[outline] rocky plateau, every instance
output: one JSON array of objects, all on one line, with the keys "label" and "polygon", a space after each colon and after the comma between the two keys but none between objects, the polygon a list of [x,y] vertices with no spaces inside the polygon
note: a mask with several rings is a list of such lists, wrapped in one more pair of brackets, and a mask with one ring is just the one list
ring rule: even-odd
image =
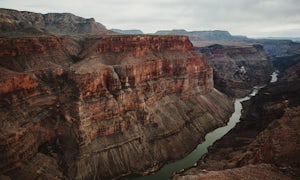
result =
[{"label": "rocky plateau", "polygon": [[[82,18],[69,13],[55,13],[43,14],[5,9],[0,9],[0,179],[105,179],[120,178],[132,174],[144,175],[157,171],[165,164],[184,157],[203,141],[206,134],[218,127],[225,125],[233,111],[233,100],[227,96],[242,97],[249,93],[254,85],[263,85],[269,81],[273,66],[280,71],[279,82],[272,83],[260,90],[259,94],[244,103],[241,122],[226,135],[210,147],[208,153],[199,160],[196,167],[174,175],[172,179],[297,179],[300,175],[299,143],[300,113],[300,73],[299,44],[288,40],[256,40],[241,36],[233,36],[226,31],[200,31],[188,32],[184,30],[160,31],[153,35],[119,35],[109,30],[92,18],[88,19]],[[123,31],[115,30],[120,33],[143,33],[136,30]]]},{"label": "rocky plateau", "polygon": [[[1,26],[2,31],[14,30],[13,36],[7,37],[6,31],[0,39],[0,145],[0,177],[8,179],[103,179],[120,177],[131,174],[145,174],[155,171],[165,163],[181,158],[193,150],[208,132],[226,123],[233,110],[233,101],[213,87],[213,70],[208,64],[204,55],[195,50],[187,36],[127,35],[90,35],[91,29],[84,29],[89,35],[72,36],[47,34],[54,27],[54,33],[74,32],[80,34],[77,25],[70,28],[67,24],[51,21],[51,27],[44,23],[48,15],[2,10],[0,14],[8,24]],[[23,33],[23,26],[39,30],[38,25],[47,28],[40,33],[28,36]],[[56,19],[63,17],[74,20],[72,15],[55,15]],[[15,12],[17,21],[9,21]],[[37,17],[41,17],[41,22],[33,19]]]}]

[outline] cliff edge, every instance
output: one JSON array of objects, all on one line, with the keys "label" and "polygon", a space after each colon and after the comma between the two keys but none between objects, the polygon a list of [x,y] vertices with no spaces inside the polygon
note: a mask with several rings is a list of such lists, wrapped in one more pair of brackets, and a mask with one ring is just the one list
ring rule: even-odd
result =
[{"label": "cliff edge", "polygon": [[0,148],[1,156],[0,173],[13,179],[23,178],[32,179],[36,178],[49,179],[57,178],[78,179],[107,178],[119,177],[133,173],[140,174],[146,174],[155,171],[165,163],[181,158],[188,153],[192,151],[208,132],[219,126],[224,125],[233,111],[232,101],[224,95],[213,88],[213,76],[212,69],[207,63],[203,55],[194,50],[192,43],[184,36],[99,36],[80,38],[60,37],[52,36],[0,38],[0,66],[1,70],[0,89]]},{"label": "cliff edge", "polygon": [[241,122],[233,129],[209,148],[209,152],[199,160],[196,168],[192,168],[182,173],[175,175],[172,179],[279,179],[299,179],[300,161],[299,155],[300,145],[300,134],[299,136],[300,120],[300,76],[299,72],[300,66],[299,62],[284,71],[280,77],[279,81],[271,84],[264,88],[254,97],[250,100],[243,103],[244,109],[242,116]]}]

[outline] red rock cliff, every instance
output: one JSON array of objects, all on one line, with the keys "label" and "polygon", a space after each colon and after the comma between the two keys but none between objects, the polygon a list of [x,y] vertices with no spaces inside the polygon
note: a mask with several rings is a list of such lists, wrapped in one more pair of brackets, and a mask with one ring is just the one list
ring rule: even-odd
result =
[{"label": "red rock cliff", "polygon": [[0,56],[1,60],[0,62],[0,66],[10,70],[19,72],[30,71],[54,67],[66,66],[72,64],[75,56],[79,53],[80,45],[76,42],[74,40],[63,37],[57,37],[51,36],[49,37],[38,37],[4,38],[0,38]]},{"label": "red rock cliff", "polygon": [[210,147],[208,153],[199,160],[197,167],[190,169],[183,173],[177,174],[173,179],[265,179],[274,179],[278,178],[285,179],[297,179],[300,175],[300,168],[299,164],[300,160],[299,152],[300,148],[300,136],[299,132],[300,124],[300,74],[298,73],[300,69],[300,61],[298,63],[282,72],[278,82],[272,83],[260,90],[258,94],[247,101],[243,102],[243,108],[241,121],[228,133]]},{"label": "red rock cliff", "polygon": [[[20,176],[30,178],[41,176],[46,179],[55,177],[84,179],[117,177],[132,173],[145,173],[155,170],[168,160],[173,160],[182,157],[193,149],[204,136],[206,132],[225,123],[232,110],[232,102],[213,88],[212,68],[206,63],[203,55],[195,51],[187,37],[181,36],[112,36],[106,37],[88,38],[79,42],[66,38],[45,37],[41,38],[25,38],[1,39],[0,51],[1,57],[0,102],[1,142],[0,146],[1,158],[0,172],[13,177]],[[46,165],[41,167],[38,162],[44,161]],[[43,169],[37,173],[36,169]]]}]

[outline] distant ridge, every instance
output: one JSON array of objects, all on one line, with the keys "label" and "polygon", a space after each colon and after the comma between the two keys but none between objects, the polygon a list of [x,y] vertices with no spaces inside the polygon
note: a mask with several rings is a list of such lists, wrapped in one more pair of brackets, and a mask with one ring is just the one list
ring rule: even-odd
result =
[{"label": "distant ridge", "polygon": [[[198,47],[201,46],[206,46],[206,44],[212,44],[212,43],[217,44],[221,44],[225,42],[239,42],[248,43],[261,44],[269,55],[272,57],[276,57],[285,56],[289,54],[299,54],[299,46],[300,48],[299,38],[293,38],[295,39],[287,38],[258,38],[260,39],[249,38],[245,36],[240,36],[232,35],[227,31],[220,30],[202,31],[187,31],[183,29],[176,29],[172,30],[159,30],[154,34],[161,35],[183,35],[188,36],[194,45]],[[206,42],[210,41],[209,43]]]},{"label": "distant ridge", "polygon": [[106,27],[100,23],[96,22],[94,18],[87,19],[74,15],[70,13],[51,13],[43,14],[25,11],[20,11],[0,8],[0,24],[1,22],[0,30],[0,34],[9,34],[19,32],[36,33],[38,32],[43,33],[47,33],[52,32],[50,33],[67,34],[111,34],[112,32],[106,29]]},{"label": "distant ridge", "polygon": [[115,29],[111,29],[111,31],[122,34],[144,34],[141,30],[137,29],[127,30]]},{"label": "distant ridge", "polygon": [[183,29],[176,29],[172,30],[160,30],[155,33],[155,34],[162,35],[184,35],[189,36],[190,40],[194,41],[201,40],[217,40],[236,41],[243,41],[248,38],[245,36],[235,36],[231,35],[228,31],[219,30],[205,31],[187,31]]},{"label": "distant ridge", "polygon": [[295,42],[300,42],[300,37],[266,37],[265,39],[280,40],[291,40]]}]

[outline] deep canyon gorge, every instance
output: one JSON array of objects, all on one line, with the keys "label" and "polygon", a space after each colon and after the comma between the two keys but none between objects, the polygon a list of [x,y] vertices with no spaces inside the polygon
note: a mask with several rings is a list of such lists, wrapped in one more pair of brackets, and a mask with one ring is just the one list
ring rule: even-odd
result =
[{"label": "deep canyon gorge", "polygon": [[279,78],[279,81],[271,84],[261,90],[258,95],[243,103],[245,109],[242,115],[241,121],[236,127],[210,147],[207,154],[200,159],[197,166],[186,171],[181,174],[176,174],[172,179],[279,179],[297,179],[299,176],[299,158],[298,154],[300,149],[299,136],[299,87],[299,61],[294,67],[285,70]]},{"label": "deep canyon gorge", "polygon": [[[265,172],[278,177],[293,179],[299,175],[299,130],[299,81],[298,44],[290,44],[278,47],[277,51],[270,44],[266,50],[264,43],[246,41],[237,43],[211,42],[203,42],[200,37],[179,34],[149,35],[123,35],[107,30],[104,26],[93,19],[86,19],[67,13],[60,14],[56,13],[42,14],[4,9],[0,9],[1,24],[0,29],[0,160],[0,179],[102,179],[121,178],[132,174],[145,175],[157,171],[165,164],[183,158],[195,149],[204,139],[206,134],[227,123],[234,110],[234,98],[243,97],[250,93],[254,85],[267,85],[274,67],[280,70],[279,81],[264,88],[252,100],[244,102],[241,122],[225,136],[210,147],[207,154],[199,160],[197,166],[183,172],[176,174],[171,178],[180,179],[247,177],[247,172]],[[256,178],[263,178],[265,174],[261,173]]]}]

